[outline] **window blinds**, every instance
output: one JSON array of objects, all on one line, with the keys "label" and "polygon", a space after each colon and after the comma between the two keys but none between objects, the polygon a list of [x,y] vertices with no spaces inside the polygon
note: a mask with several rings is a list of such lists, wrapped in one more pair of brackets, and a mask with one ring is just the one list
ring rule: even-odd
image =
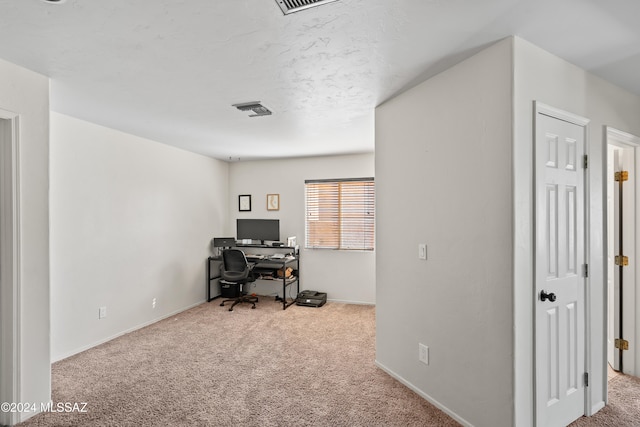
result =
[{"label": "window blinds", "polygon": [[375,187],[373,178],[358,178],[356,179],[312,180],[305,181],[306,197],[306,232],[305,247],[347,250],[373,250],[375,238]]}]

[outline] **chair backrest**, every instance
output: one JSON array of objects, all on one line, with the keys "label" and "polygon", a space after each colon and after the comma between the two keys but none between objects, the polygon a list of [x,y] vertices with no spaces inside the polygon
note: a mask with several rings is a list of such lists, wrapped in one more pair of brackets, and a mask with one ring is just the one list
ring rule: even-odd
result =
[{"label": "chair backrest", "polygon": [[248,264],[244,252],[240,250],[236,249],[228,249],[223,251],[223,267],[225,271],[236,272],[243,272],[248,269]]}]

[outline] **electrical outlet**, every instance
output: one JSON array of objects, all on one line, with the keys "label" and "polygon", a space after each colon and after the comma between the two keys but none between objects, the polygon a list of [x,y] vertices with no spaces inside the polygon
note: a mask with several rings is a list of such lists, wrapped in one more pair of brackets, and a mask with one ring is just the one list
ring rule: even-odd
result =
[{"label": "electrical outlet", "polygon": [[105,318],[107,315],[107,310],[106,306],[104,307],[100,307],[99,310],[99,317],[97,318],[101,319]]},{"label": "electrical outlet", "polygon": [[427,258],[427,246],[425,243],[421,243],[420,245],[419,243],[419,249],[418,253],[419,259],[426,260]]},{"label": "electrical outlet", "polygon": [[156,298],[153,298],[152,301],[152,308],[154,308],[155,310],[156,306],[156,302],[157,302]]},{"label": "electrical outlet", "polygon": [[425,345],[421,343],[419,343],[419,361],[427,365],[429,364],[428,346]]}]

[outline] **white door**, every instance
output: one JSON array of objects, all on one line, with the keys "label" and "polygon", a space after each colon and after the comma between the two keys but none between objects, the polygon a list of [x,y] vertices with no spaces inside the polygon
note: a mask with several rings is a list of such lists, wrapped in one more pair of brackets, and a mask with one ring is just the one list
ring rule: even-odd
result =
[{"label": "white door", "polygon": [[536,426],[565,426],[585,413],[585,242],[585,179],[584,156],[586,122],[580,125],[549,116],[538,109],[536,114],[535,161],[535,333],[535,370]]}]

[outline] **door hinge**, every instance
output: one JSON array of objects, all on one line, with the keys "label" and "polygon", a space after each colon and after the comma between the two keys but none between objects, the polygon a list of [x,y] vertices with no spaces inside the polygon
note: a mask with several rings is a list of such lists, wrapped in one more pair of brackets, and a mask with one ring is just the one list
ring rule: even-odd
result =
[{"label": "door hinge", "polygon": [[615,172],[615,181],[618,182],[622,181],[623,182],[628,180],[628,171],[622,171],[618,172]]},{"label": "door hinge", "polygon": [[616,256],[615,257],[615,265],[620,266],[628,266],[629,264],[629,260],[627,256],[624,256],[618,255]]},{"label": "door hinge", "polygon": [[584,374],[584,383],[585,387],[588,387],[589,385],[589,375],[586,371]]},{"label": "door hinge", "polygon": [[583,166],[585,169],[588,168],[588,155],[584,154],[586,155],[583,155]]},{"label": "door hinge", "polygon": [[589,273],[588,264],[584,264],[583,266],[584,276],[586,278],[590,277],[589,276]]},{"label": "door hinge", "polygon": [[629,350],[629,343],[627,340],[621,339],[615,339],[615,348],[622,350]]}]

